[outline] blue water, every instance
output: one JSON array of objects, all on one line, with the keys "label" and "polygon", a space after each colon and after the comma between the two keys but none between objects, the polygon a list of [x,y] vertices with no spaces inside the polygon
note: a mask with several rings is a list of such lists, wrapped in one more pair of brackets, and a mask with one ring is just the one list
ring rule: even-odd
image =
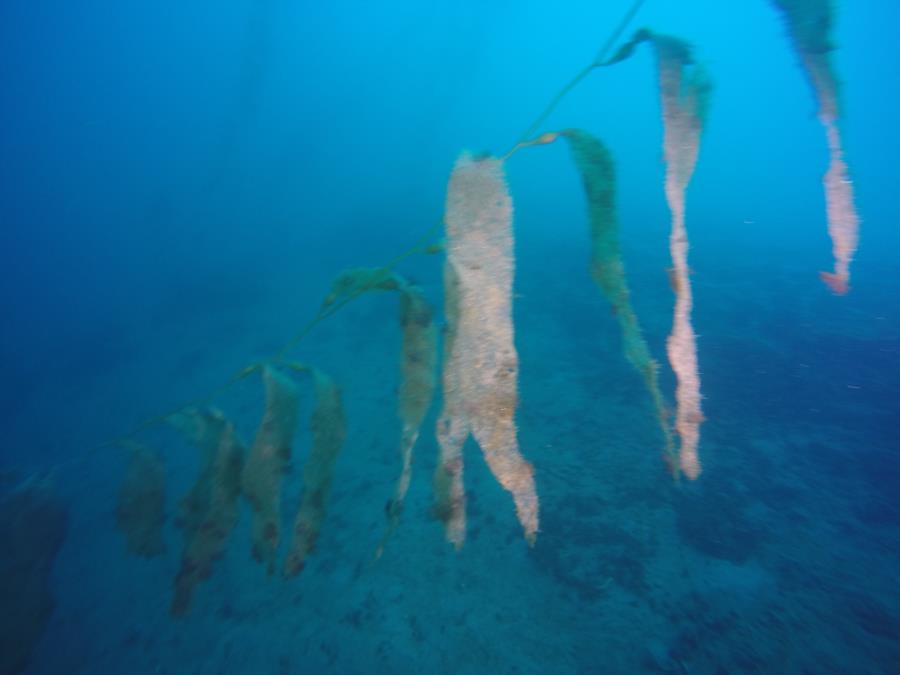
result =
[{"label": "blue water", "polygon": [[[583,190],[563,142],[522,151],[507,162],[516,233],[516,344],[520,357],[519,443],[535,470],[543,520],[534,549],[522,539],[511,501],[491,476],[474,442],[465,447],[469,526],[466,547],[455,553],[431,512],[437,400],[423,428],[402,523],[378,564],[371,563],[397,473],[399,350],[396,297],[363,297],[317,327],[290,355],[328,371],[343,388],[349,426],[323,534],[302,575],[289,581],[269,577],[250,557],[248,507],[186,619],[167,613],[183,544],[173,516],[199,462],[193,450],[164,428],[143,431],[139,439],[159,450],[167,465],[165,555],[148,561],[128,554],[113,517],[127,454],[103,443],[215,389],[240,368],[274,353],[313,317],[334,276],[345,267],[382,264],[410,247],[441,218],[448,174],[459,151],[505,153],[562,85],[590,61],[627,8],[628,2],[288,2],[284,0],[137,3],[6,0],[0,4],[0,365],[3,485],[47,474],[69,513],[66,537],[48,577],[54,605],[30,659],[27,673],[900,673],[900,344],[899,57],[895,35],[900,9],[888,0],[838,3],[834,61],[842,82],[843,132],[863,225],[848,296],[832,296],[816,275],[832,265],[821,183],[828,153],[811,91],[771,3],[647,0],[634,23],[691,40],[716,83],[686,212],[704,405],[699,481],[674,483],[660,458],[661,440],[643,383],[624,359],[616,319],[588,275],[588,232]],[[662,132],[654,59],[646,45],[630,61],[593,73],[564,100],[542,130],[582,127],[604,140],[617,158],[622,247],[634,303],[653,355],[664,362],[673,298],[667,276],[669,214],[663,193]],[[262,388],[254,378],[215,399],[251,441],[262,410]],[[441,255],[410,257],[397,267],[442,306]],[[302,430],[285,484],[283,514],[288,524],[298,501],[310,432]],[[664,363],[660,383],[671,399],[675,380]],[[300,418],[308,419],[312,396],[304,393]]]}]

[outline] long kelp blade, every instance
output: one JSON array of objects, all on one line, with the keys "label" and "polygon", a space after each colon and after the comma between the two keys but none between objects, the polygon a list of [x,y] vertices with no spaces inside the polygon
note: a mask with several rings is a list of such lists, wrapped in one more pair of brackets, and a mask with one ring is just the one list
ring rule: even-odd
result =
[{"label": "long kelp blade", "polygon": [[401,275],[388,268],[353,268],[338,274],[322,306],[325,310],[348,302],[370,291],[397,291],[400,297],[400,320],[403,336],[401,355],[401,381],[399,391],[399,414],[402,426],[400,444],[401,469],[393,494],[386,507],[388,522],[387,530],[376,550],[376,558],[380,556],[388,538],[397,527],[410,480],[413,450],[419,436],[420,428],[434,395],[437,354],[437,333],[433,320],[433,312],[421,290]]},{"label": "long kelp blade", "polygon": [[268,365],[262,369],[266,396],[266,409],[253,446],[242,473],[242,490],[250,502],[253,512],[252,538],[254,558],[268,566],[269,573],[273,572],[276,551],[280,540],[280,505],[283,479],[290,463],[293,438],[297,427],[298,403],[296,386],[290,378]]},{"label": "long kelp blade", "polygon": [[420,290],[408,284],[401,286],[400,318],[403,334],[401,369],[402,376],[399,391],[399,414],[402,425],[400,445],[401,472],[396,485],[393,497],[387,505],[388,528],[376,551],[376,557],[380,556],[388,539],[398,525],[403,505],[410,481],[413,449],[419,436],[421,425],[432,401],[436,384],[437,333],[431,308]]},{"label": "long kelp blade", "polygon": [[236,434],[233,424],[218,411],[190,409],[179,414],[173,422],[200,451],[201,463],[198,477],[188,494],[181,502],[181,524],[185,532],[185,543],[179,571],[175,581],[175,590],[171,610],[173,615],[182,616],[190,609],[194,587],[211,576],[213,563],[223,554],[227,540],[238,520],[238,500],[241,490],[240,481],[244,449]]},{"label": "long kelp blade", "polygon": [[860,219],[855,206],[853,185],[844,155],[843,143],[838,121],[840,115],[839,84],[830,53],[834,49],[831,38],[831,30],[834,24],[833,0],[772,0],[775,7],[782,12],[791,40],[814,90],[818,103],[818,117],[825,130],[830,157],[829,167],[823,179],[826,201],[826,214],[834,261],[834,271],[820,273],[821,280],[836,294],[845,294],[849,291],[850,264],[857,249]]},{"label": "long kelp blade", "polygon": [[603,143],[583,130],[569,129],[560,134],[568,141],[575,165],[581,176],[587,200],[591,237],[591,275],[612,306],[620,327],[626,359],[641,375],[653,402],[659,424],[665,440],[665,455],[672,468],[677,466],[674,459],[675,452],[668,418],[669,414],[658,383],[658,363],[652,358],[632,304],[619,242],[619,226],[616,209],[616,174],[612,155]]},{"label": "long kelp blade", "polygon": [[312,450],[304,468],[302,500],[293,525],[293,537],[284,566],[284,576],[294,576],[303,569],[307,556],[313,551],[319,536],[326,513],[333,477],[335,463],[346,437],[346,422],[339,389],[330,377],[315,369],[311,369],[315,382],[316,400],[311,419],[311,429],[313,441]]},{"label": "long kelp blade", "polygon": [[690,47],[684,42],[671,36],[655,35],[653,39],[657,60],[664,132],[663,149],[666,166],[665,193],[672,216],[670,240],[670,252],[672,260],[671,280],[676,295],[672,330],[667,341],[667,356],[677,379],[675,427],[680,439],[679,468],[690,479],[696,479],[701,469],[698,454],[700,426],[704,419],[701,408],[700,378],[697,355],[696,338],[691,321],[693,299],[687,258],[688,240],[685,218],[685,192],[693,174],[699,152],[701,134],[711,86],[702,69],[693,66]]},{"label": "long kelp blade", "polygon": [[442,450],[437,480],[447,477],[449,491],[442,497],[453,511],[447,514],[447,537],[459,547],[464,537],[464,501],[461,497],[462,447],[469,432],[473,435],[496,479],[513,497],[518,518],[528,541],[533,543],[538,529],[538,503],[532,467],[519,452],[515,414],[518,402],[518,357],[513,340],[512,291],[514,265],[512,221],[512,203],[504,175],[502,161],[495,158],[474,158],[464,153],[457,161],[449,181],[445,215],[447,239],[447,273],[445,277],[449,321],[453,322],[444,369],[444,409],[438,424],[438,440]]}]

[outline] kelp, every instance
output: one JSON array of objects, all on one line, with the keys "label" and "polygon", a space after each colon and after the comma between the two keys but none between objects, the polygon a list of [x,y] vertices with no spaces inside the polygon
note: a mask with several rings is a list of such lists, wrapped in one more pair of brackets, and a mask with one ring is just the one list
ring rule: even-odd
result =
[{"label": "kelp", "polygon": [[393,496],[387,503],[385,510],[388,521],[387,529],[375,552],[376,559],[382,554],[387,541],[398,526],[410,480],[413,450],[419,436],[422,423],[432,401],[436,384],[437,336],[432,310],[421,290],[404,277],[389,268],[355,268],[344,271],[335,279],[322,307],[328,307],[348,301],[369,291],[398,291],[400,298],[400,322],[402,330],[401,369],[398,410],[402,426],[400,444],[401,471],[396,483]]},{"label": "kelp", "polygon": [[448,540],[459,548],[465,538],[465,508],[462,447],[470,433],[475,438],[495,479],[514,497],[517,515],[527,540],[533,544],[538,530],[538,502],[531,466],[519,452],[515,414],[518,402],[518,357],[513,340],[512,304],[513,260],[512,205],[500,160],[492,157],[474,158],[465,152],[458,159],[449,180],[445,213],[447,257],[445,268],[445,301],[448,325],[443,380],[444,405],[436,430],[441,453],[435,481],[438,490],[436,511],[444,520]]},{"label": "kelp", "polygon": [[181,500],[179,523],[184,530],[185,542],[179,571],[175,580],[175,588],[171,611],[174,616],[183,616],[190,607],[194,587],[211,576],[213,563],[223,554],[227,540],[238,519],[238,500],[241,490],[241,474],[244,450],[232,424],[217,410],[200,410],[191,408],[184,411],[171,421],[200,451],[201,458],[199,474],[189,493]]},{"label": "kelp", "polygon": [[249,499],[253,512],[252,534],[254,558],[266,565],[270,574],[274,571],[275,556],[281,537],[280,506],[283,480],[291,459],[293,437],[297,428],[298,405],[296,385],[289,377],[267,364],[262,370],[265,389],[266,407],[255,441],[241,475],[242,492]]},{"label": "kelp", "polygon": [[690,479],[696,479],[701,469],[697,452],[699,441],[699,428],[704,419],[701,409],[700,383],[695,336],[691,322],[693,300],[687,260],[688,242],[685,224],[685,191],[693,173],[699,151],[700,137],[707,107],[710,83],[702,69],[688,67],[693,64],[690,47],[682,41],[671,36],[653,35],[653,43],[657,56],[664,131],[663,148],[666,165],[665,194],[672,216],[670,251],[672,262],[671,278],[676,296],[672,330],[667,341],[667,355],[677,379],[675,428],[680,437],[679,468]]},{"label": "kelp", "polygon": [[388,527],[376,551],[376,558],[380,556],[388,539],[398,526],[411,476],[412,454],[420,433],[420,429],[432,401],[436,384],[437,332],[434,322],[432,309],[421,292],[413,286],[405,284],[401,286],[400,321],[403,330],[398,413],[402,424],[400,444],[401,472],[396,484],[393,497],[389,500],[385,509],[388,520]]},{"label": "kelp", "polygon": [[304,468],[302,500],[293,525],[293,536],[284,565],[284,577],[296,576],[303,568],[307,557],[313,550],[317,542],[326,513],[326,509],[331,489],[335,463],[346,436],[346,424],[340,391],[331,378],[316,369],[301,366],[294,369],[311,372],[315,382],[316,400],[310,421],[313,443],[311,451]]},{"label": "kelp", "polygon": [[[619,320],[626,359],[640,372],[651,395],[670,455],[673,443],[657,381],[657,372],[630,301],[617,235],[613,164],[604,146],[581,130],[535,133],[565,95],[594,69],[626,61],[646,41],[656,50],[663,115],[667,199],[672,215],[670,280],[676,296],[673,326],[666,350],[677,380],[675,429],[680,437],[679,469],[692,479],[700,473],[697,451],[702,413],[695,338],[690,321],[692,298],[688,274],[684,195],[696,163],[710,86],[686,42],[641,29],[608,59],[607,55],[644,0],[635,0],[596,58],[563,87],[512,149],[501,157],[461,155],[449,180],[444,219],[427,230],[416,244],[381,267],[349,269],[338,277],[315,316],[272,357],[270,366],[249,365],[180,415],[159,415],[143,421],[127,438],[168,419],[181,425],[201,450],[201,473],[179,507],[186,542],[172,612],[186,612],[194,586],[208,576],[236,519],[238,491],[247,496],[253,510],[253,553],[273,571],[280,540],[280,502],[297,422],[297,389],[284,370],[313,374],[317,395],[311,422],[313,446],[303,474],[304,487],[283,569],[286,577],[297,574],[314,548],[323,526],[338,453],[347,433],[338,386],[313,368],[287,362],[287,354],[323,320],[368,291],[398,291],[403,339],[399,402],[401,470],[387,507],[388,527],[376,555],[396,528],[409,484],[413,450],[435,388],[436,334],[434,318],[421,292],[392,269],[410,255],[445,250],[444,280],[446,329],[444,336],[443,407],[435,429],[441,454],[434,477],[436,514],[444,523],[448,540],[459,547],[465,539],[466,511],[462,448],[470,434],[476,439],[494,476],[512,496],[527,541],[533,544],[539,528],[539,504],[532,467],[520,453],[516,425],[518,358],[513,339],[512,305],[513,259],[512,204],[503,170],[504,161],[518,149],[553,143],[561,134],[568,140],[587,192],[592,232],[592,276],[613,307]],[[771,0],[785,14],[791,35],[817,91],[820,118],[825,126],[833,158],[825,182],[836,267],[822,277],[836,293],[847,290],[849,260],[855,250],[857,218],[837,127],[837,85],[829,59],[831,6],[820,0]],[[157,456],[126,441],[133,455],[116,517],[129,539],[129,548],[147,556],[162,550],[164,472]],[[266,391],[266,410],[247,462],[241,467],[241,448],[232,428],[218,413],[196,411],[251,374],[261,370]],[[433,242],[441,223],[446,227],[444,243]]]},{"label": "kelp", "polygon": [[849,291],[849,267],[858,245],[859,218],[854,201],[853,187],[844,155],[843,145],[838,123],[840,113],[838,80],[829,53],[834,49],[830,34],[834,23],[833,3],[829,0],[772,0],[774,6],[783,14],[793,46],[811,83],[818,102],[818,117],[824,128],[830,156],[829,167],[823,179],[826,201],[826,213],[834,260],[834,271],[820,273],[820,277],[833,293],[843,295]]},{"label": "kelp", "polygon": [[652,357],[632,305],[619,243],[619,227],[616,211],[616,184],[615,165],[610,152],[602,142],[583,130],[568,129],[560,133],[568,142],[574,162],[581,176],[588,204],[589,221],[591,230],[591,257],[590,270],[593,279],[612,306],[620,327],[626,359],[640,373],[651,397],[665,442],[665,456],[671,467],[676,467],[674,446],[669,421],[669,412],[658,383],[658,363]]},{"label": "kelp", "polygon": [[129,451],[130,457],[124,481],[120,490],[116,513],[117,527],[124,533],[128,551],[137,555],[149,558],[162,554],[165,550],[163,535],[163,526],[165,518],[165,467],[158,453],[134,441],[126,441],[121,444]]},{"label": "kelp", "polygon": [[372,268],[366,267],[364,268],[352,268],[344,271],[336,277],[329,292],[322,303],[322,307],[326,308],[333,305],[346,302],[369,291],[378,290],[388,291],[397,289],[403,281],[397,274],[387,267],[378,267]]}]

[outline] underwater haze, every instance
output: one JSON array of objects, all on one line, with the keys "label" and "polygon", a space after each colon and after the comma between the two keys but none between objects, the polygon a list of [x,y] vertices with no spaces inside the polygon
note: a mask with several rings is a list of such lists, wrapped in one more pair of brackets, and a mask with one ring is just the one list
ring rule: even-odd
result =
[{"label": "underwater haze", "polygon": [[[0,3],[0,297],[0,413],[5,440],[0,451],[0,674],[575,673],[899,673],[900,667],[900,130],[900,6],[889,0],[470,1],[222,0],[218,2],[5,0]],[[681,267],[669,234],[679,208],[672,178],[690,144],[672,138],[700,138],[696,167],[686,175],[687,262]],[[678,101],[698,137],[676,124],[664,88],[669,56],[685,78]],[[575,128],[603,141],[614,165],[578,163]],[[532,130],[535,119],[612,38],[604,57],[628,56],[589,71]],[[849,292],[819,276],[849,257]],[[699,475],[690,467],[690,433],[699,429]],[[690,349],[674,349],[671,334],[689,325]],[[685,401],[697,373],[703,412]],[[650,29],[628,54],[619,50],[640,28]],[[676,361],[696,355],[696,374]]]}]

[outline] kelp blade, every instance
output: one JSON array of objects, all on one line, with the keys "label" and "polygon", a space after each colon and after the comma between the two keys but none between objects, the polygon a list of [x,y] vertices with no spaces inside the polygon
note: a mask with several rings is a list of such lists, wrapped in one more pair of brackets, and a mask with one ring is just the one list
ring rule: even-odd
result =
[{"label": "kelp blade", "polygon": [[464,153],[457,161],[449,181],[445,215],[447,250],[445,281],[448,328],[443,381],[444,405],[437,432],[441,455],[435,482],[439,492],[437,511],[445,520],[448,540],[460,547],[464,539],[465,503],[462,485],[462,447],[469,433],[473,435],[497,481],[513,495],[517,515],[529,543],[534,541],[538,528],[538,501],[531,466],[519,452],[515,414],[517,406],[518,356],[513,342],[512,287],[514,266],[512,222],[512,204],[500,159],[474,158]]},{"label": "kelp blade", "polygon": [[315,381],[316,401],[310,423],[313,440],[312,450],[304,468],[303,491],[301,503],[293,525],[293,537],[284,566],[284,575],[289,577],[297,574],[303,569],[307,557],[313,550],[317,542],[326,513],[333,477],[335,463],[346,437],[346,423],[340,391],[331,378],[314,368],[312,372]]},{"label": "kelp blade", "polygon": [[376,558],[380,556],[388,539],[398,525],[404,501],[410,482],[413,450],[419,436],[421,425],[432,401],[436,384],[437,346],[437,332],[433,319],[433,313],[422,292],[406,282],[401,288],[400,320],[403,332],[401,367],[401,381],[399,391],[399,414],[402,425],[400,444],[401,470],[393,496],[387,506],[388,528],[376,551]]},{"label": "kelp blade", "polygon": [[242,490],[250,502],[253,512],[252,536],[253,540],[253,555],[259,561],[267,565],[270,575],[274,570],[275,555],[280,539],[280,506],[283,480],[291,459],[292,445],[298,421],[298,402],[296,386],[289,377],[270,366],[264,366],[263,377],[266,395],[266,408],[251,451],[242,473]]},{"label": "kelp blade", "polygon": [[658,384],[658,363],[652,358],[632,304],[619,242],[619,225],[616,210],[616,174],[612,155],[603,143],[584,130],[568,129],[560,134],[568,141],[575,165],[581,176],[588,204],[589,221],[591,230],[591,275],[613,308],[620,327],[626,359],[640,373],[653,402],[657,419],[665,440],[665,456],[670,466],[676,467],[672,436],[668,418],[668,410]]},{"label": "kelp blade", "polygon": [[201,465],[198,477],[189,493],[181,502],[182,523],[185,533],[185,542],[180,568],[175,581],[175,588],[171,611],[174,616],[182,616],[190,609],[194,587],[211,576],[213,563],[223,554],[227,540],[238,519],[238,500],[241,489],[240,481],[244,449],[236,434],[233,424],[217,411],[192,409],[180,414],[181,427],[201,452]]},{"label": "kelp blade", "polygon": [[163,526],[165,518],[165,467],[158,453],[134,441],[122,443],[129,451],[130,456],[125,478],[121,487],[116,512],[116,522],[119,529],[125,534],[128,551],[143,557],[152,557],[162,554],[165,550],[163,535]]}]

